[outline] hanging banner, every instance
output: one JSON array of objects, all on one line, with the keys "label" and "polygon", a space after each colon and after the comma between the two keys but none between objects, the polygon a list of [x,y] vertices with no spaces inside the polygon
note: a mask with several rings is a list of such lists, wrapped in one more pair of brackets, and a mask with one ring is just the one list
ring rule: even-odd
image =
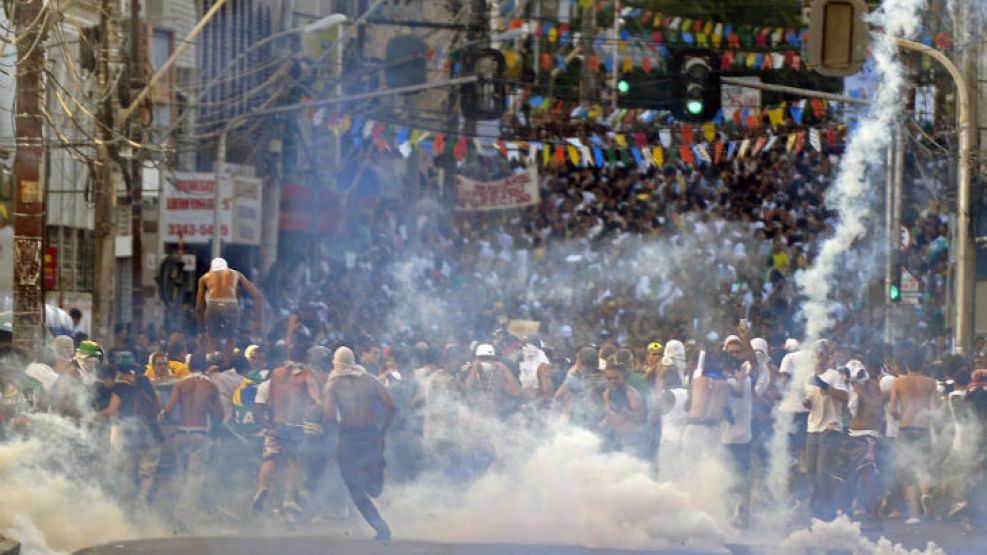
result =
[{"label": "hanging banner", "polygon": [[519,208],[536,205],[539,201],[538,183],[536,170],[533,165],[527,172],[518,174],[501,180],[482,182],[458,176],[456,181],[457,211],[484,211]]}]

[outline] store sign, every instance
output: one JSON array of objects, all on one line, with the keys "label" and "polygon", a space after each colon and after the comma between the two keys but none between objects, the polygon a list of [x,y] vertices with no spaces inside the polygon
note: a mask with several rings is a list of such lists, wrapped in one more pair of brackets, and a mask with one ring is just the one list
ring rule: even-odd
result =
[{"label": "store sign", "polygon": [[[174,173],[172,179],[165,179],[163,186],[161,233],[164,242],[174,243],[181,242],[192,244],[209,243],[213,237],[215,194],[213,173]],[[237,176],[232,176],[224,181],[220,189],[220,228],[222,241],[239,244],[260,245],[261,200],[262,185],[260,179]]]},{"label": "store sign", "polygon": [[533,166],[530,171],[499,180],[493,181],[476,181],[457,175],[456,183],[457,211],[485,211],[503,209],[512,209],[536,205],[539,201],[539,192],[536,172]]}]

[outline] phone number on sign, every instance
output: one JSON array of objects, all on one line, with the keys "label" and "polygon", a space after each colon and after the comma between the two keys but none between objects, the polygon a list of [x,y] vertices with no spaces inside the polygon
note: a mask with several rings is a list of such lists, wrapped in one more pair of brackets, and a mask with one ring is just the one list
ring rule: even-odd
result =
[{"label": "phone number on sign", "polygon": [[[201,236],[212,236],[214,226],[210,224],[168,224],[167,229],[167,234],[171,236],[182,236],[186,237]],[[221,234],[225,236],[229,233],[226,225],[221,225]]]}]

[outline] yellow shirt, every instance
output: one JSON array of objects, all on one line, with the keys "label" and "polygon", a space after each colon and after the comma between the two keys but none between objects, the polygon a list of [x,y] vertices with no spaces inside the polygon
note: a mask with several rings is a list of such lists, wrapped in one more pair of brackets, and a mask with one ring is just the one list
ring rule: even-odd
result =
[{"label": "yellow shirt", "polygon": [[[179,379],[183,378],[189,375],[190,371],[187,365],[184,363],[176,361],[169,361],[168,364],[171,377]],[[149,365],[147,365],[144,375],[150,379],[156,379],[167,378],[168,376],[156,376],[153,368]]]}]

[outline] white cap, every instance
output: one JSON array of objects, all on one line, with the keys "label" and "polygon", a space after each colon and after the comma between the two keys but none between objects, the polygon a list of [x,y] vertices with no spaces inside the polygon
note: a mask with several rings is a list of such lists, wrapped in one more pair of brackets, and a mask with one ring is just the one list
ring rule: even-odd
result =
[{"label": "white cap", "polygon": [[725,348],[732,343],[736,342],[737,343],[742,343],[738,335],[730,335],[725,338],[725,339],[723,343],[723,347]]},{"label": "white cap", "polygon": [[344,346],[337,348],[333,356],[333,363],[342,366],[350,366],[355,364],[355,357],[353,351],[347,347]]},{"label": "white cap", "polygon": [[494,347],[489,344],[481,344],[476,347],[475,356],[478,357],[494,357],[496,356]]},{"label": "white cap", "polygon": [[858,380],[864,379],[865,374],[863,375],[861,374],[866,372],[865,366],[858,360],[851,360],[847,362],[846,366],[849,371],[852,378]]},{"label": "white cap", "polygon": [[756,338],[751,340],[751,347],[754,351],[758,352],[769,353],[769,347],[768,343],[765,339],[761,338]]},{"label": "white cap", "polygon": [[797,351],[799,347],[799,343],[797,339],[793,338],[789,338],[785,340],[784,346],[785,350],[789,352],[793,352]]},{"label": "white cap", "polygon": [[228,269],[228,265],[226,260],[218,257],[211,260],[210,271],[219,271]]}]

